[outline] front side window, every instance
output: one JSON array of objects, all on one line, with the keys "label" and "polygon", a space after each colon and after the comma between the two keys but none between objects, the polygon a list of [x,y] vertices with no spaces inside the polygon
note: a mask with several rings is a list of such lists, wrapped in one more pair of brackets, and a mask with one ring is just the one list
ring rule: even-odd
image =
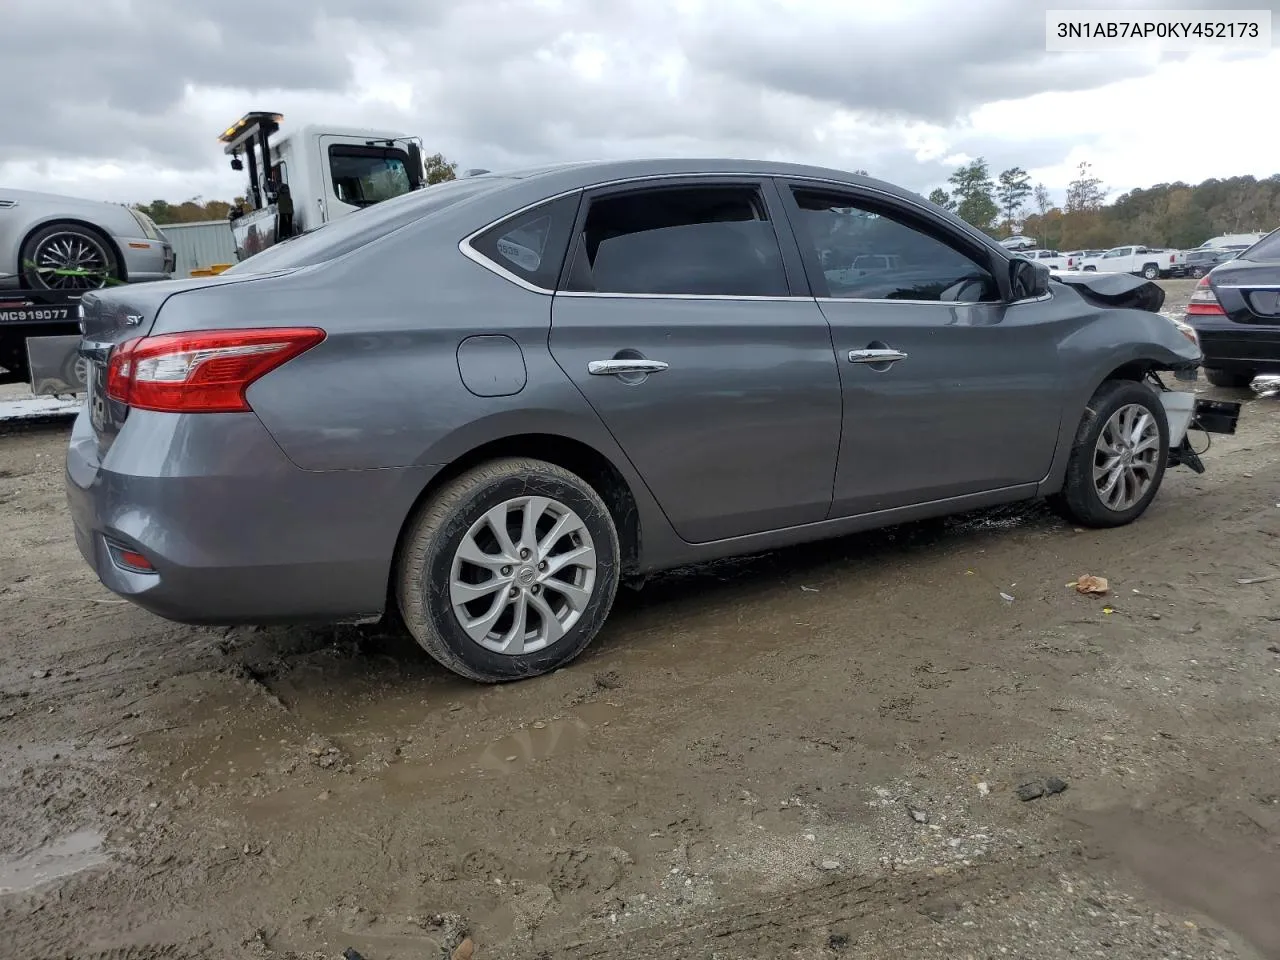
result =
[{"label": "front side window", "polygon": [[406,152],[392,148],[370,147],[350,145],[333,145],[328,149],[334,196],[343,202],[357,206],[367,206],[408,193],[412,188],[408,171],[408,160]]},{"label": "front side window", "polygon": [[757,186],[712,186],[654,188],[595,198],[591,203],[583,228],[574,243],[573,262],[567,286],[570,291],[621,294],[719,296],[786,296],[789,292],[778,241]]},{"label": "front side window", "polygon": [[830,298],[855,299],[966,302],[996,300],[999,295],[995,279],[986,267],[936,236],[877,207],[836,194],[800,188],[792,188],[800,216],[797,233],[802,244],[808,242],[824,276]]}]

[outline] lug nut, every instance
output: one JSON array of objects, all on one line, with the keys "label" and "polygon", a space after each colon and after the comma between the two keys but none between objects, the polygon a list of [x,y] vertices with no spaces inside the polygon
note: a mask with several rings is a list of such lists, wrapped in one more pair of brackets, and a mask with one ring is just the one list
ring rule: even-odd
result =
[{"label": "lug nut", "polygon": [[522,548],[519,555],[521,559],[528,559],[531,555],[531,551],[527,548]]},{"label": "lug nut", "polygon": [[513,569],[509,566],[503,566],[501,569],[501,576],[510,576]]},{"label": "lug nut", "polygon": [[532,585],[531,590],[534,595],[539,594],[541,589],[540,585],[536,583]]},{"label": "lug nut", "polygon": [[513,586],[509,590],[509,597],[513,598],[517,597],[519,593],[519,589]]},{"label": "lug nut", "polygon": [[541,561],[538,565],[539,571],[546,571],[548,567],[548,563],[545,561]]}]

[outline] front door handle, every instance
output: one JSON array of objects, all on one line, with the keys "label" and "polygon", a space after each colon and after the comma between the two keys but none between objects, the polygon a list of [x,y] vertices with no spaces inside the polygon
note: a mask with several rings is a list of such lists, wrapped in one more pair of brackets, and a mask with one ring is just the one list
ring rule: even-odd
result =
[{"label": "front door handle", "polygon": [[669,364],[662,361],[643,359],[613,359],[592,361],[588,362],[588,374],[601,376],[618,375],[645,375],[664,371],[668,369]]},{"label": "front door handle", "polygon": [[852,363],[867,363],[871,364],[892,363],[909,358],[907,353],[890,348],[880,349],[868,349],[849,350],[848,359]]}]

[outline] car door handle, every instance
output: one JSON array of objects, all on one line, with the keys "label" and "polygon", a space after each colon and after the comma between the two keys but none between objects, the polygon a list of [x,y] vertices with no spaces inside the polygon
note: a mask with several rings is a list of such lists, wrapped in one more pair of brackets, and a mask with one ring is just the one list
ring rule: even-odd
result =
[{"label": "car door handle", "polygon": [[909,358],[907,353],[893,349],[861,349],[849,351],[848,358],[850,363],[869,363],[873,364],[884,363],[891,363]]},{"label": "car door handle", "polygon": [[588,362],[588,373],[596,376],[648,374],[660,372],[667,370],[670,364],[662,361],[643,359],[613,359],[592,361]]}]

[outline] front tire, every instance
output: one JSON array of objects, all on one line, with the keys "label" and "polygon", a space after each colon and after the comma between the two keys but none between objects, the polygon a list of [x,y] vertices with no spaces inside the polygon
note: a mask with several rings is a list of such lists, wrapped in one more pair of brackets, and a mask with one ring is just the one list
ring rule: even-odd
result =
[{"label": "front tire", "polygon": [[1144,513],[1160,488],[1168,458],[1169,430],[1164,407],[1155,391],[1145,383],[1123,380],[1102,383],[1087,405],[1075,437],[1062,491],[1053,502],[1069,519],[1083,526],[1098,528],[1118,527],[1132,522]]},{"label": "front tire", "polygon": [[1206,379],[1211,385],[1222,388],[1238,389],[1247,387],[1253,378],[1253,374],[1249,372],[1244,373],[1220,369],[1205,367],[1204,372]]},{"label": "front tire", "polygon": [[537,676],[556,669],[575,659],[597,635],[612,605],[618,584],[620,547],[613,517],[596,491],[578,476],[554,464],[527,458],[509,458],[482,464],[451,481],[421,507],[410,523],[399,554],[395,578],[397,604],[410,633],[429,654],[449,670],[476,681],[494,683]]},{"label": "front tire", "polygon": [[27,289],[56,291],[69,293],[104,287],[122,279],[120,261],[112,244],[94,230],[74,223],[64,222],[50,224],[35,231],[24,241],[20,254],[20,271]]}]

